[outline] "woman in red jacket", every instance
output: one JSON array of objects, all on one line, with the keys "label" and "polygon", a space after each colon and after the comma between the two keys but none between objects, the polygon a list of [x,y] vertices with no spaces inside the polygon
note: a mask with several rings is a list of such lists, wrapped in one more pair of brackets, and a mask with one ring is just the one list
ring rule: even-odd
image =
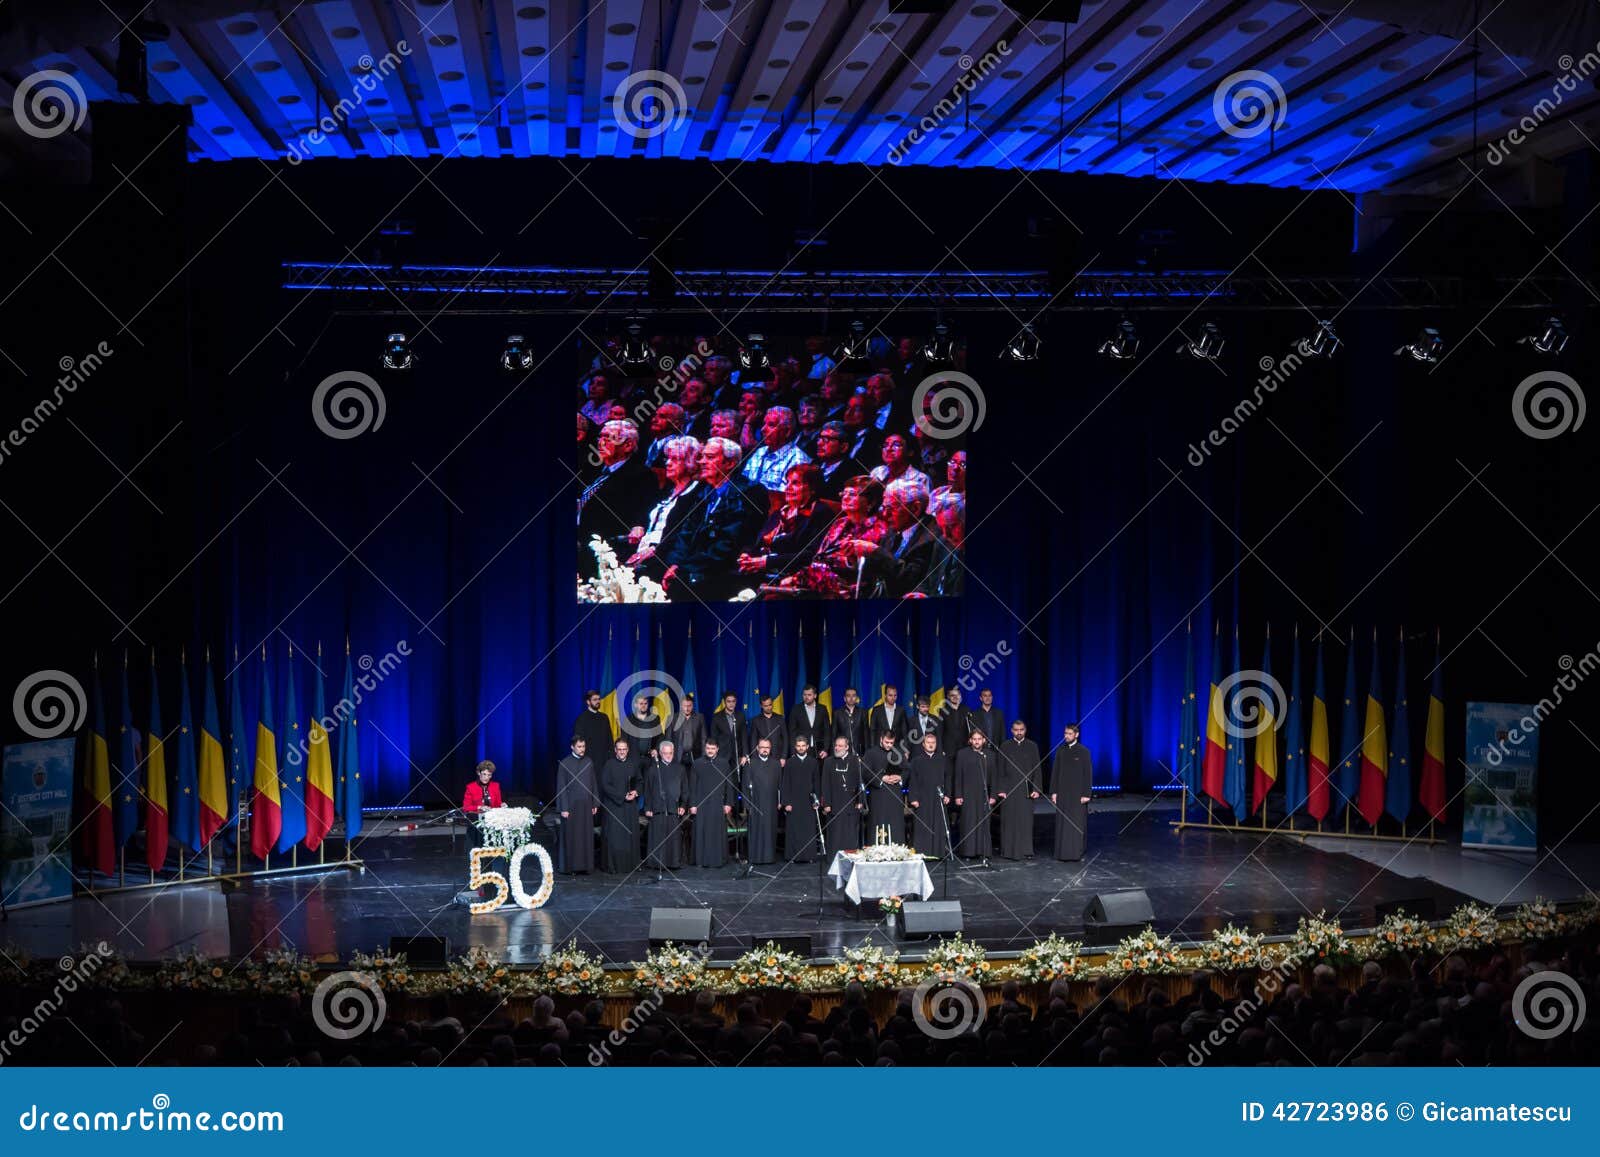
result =
[{"label": "woman in red jacket", "polygon": [[[469,837],[473,848],[483,846],[483,836],[477,821],[482,809],[504,807],[499,785],[492,781],[496,768],[493,761],[483,760],[475,767],[476,779],[466,786],[461,809],[467,815]],[[484,871],[498,871],[504,873],[506,863],[498,858],[484,865]],[[486,886],[479,889],[479,895],[484,898],[492,897],[493,891]]]}]

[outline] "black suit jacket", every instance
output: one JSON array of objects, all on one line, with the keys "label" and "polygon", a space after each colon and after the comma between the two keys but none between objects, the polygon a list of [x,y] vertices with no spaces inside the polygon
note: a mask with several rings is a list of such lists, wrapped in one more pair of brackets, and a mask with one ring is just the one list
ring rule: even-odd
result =
[{"label": "black suit jacket", "polygon": [[593,483],[594,489],[579,492],[577,522],[581,556],[589,554],[587,547],[590,537],[597,534],[614,544],[635,526],[642,525],[649,508],[656,500],[658,490],[653,472],[645,465],[642,455],[636,453],[615,471],[602,475]]},{"label": "black suit jacket", "polygon": [[810,750],[821,758],[825,754],[831,753],[831,741],[833,737],[832,723],[827,707],[819,703],[815,705],[815,724],[808,722],[804,705],[798,705],[789,712],[787,723],[788,736],[791,746],[797,736],[805,735],[810,743]]},{"label": "black suit jacket", "polygon": [[938,542],[937,537],[925,523],[919,523],[903,546],[899,534],[895,532],[875,551],[867,556],[866,573],[869,577],[874,595],[878,597],[902,597],[917,587],[925,577],[933,561]]},{"label": "black suit jacket", "polygon": [[867,727],[867,742],[869,750],[877,748],[879,738],[885,729],[891,731],[897,744],[906,738],[908,727],[907,711],[903,704],[897,704],[892,725],[888,724],[887,713],[882,705],[873,706],[868,714]]},{"label": "black suit jacket", "polygon": [[859,755],[865,750],[867,742],[866,729],[867,709],[858,705],[853,714],[841,708],[833,715],[833,736],[845,736],[850,742],[852,754]]},{"label": "black suit jacket", "polygon": [[705,601],[725,601],[750,582],[736,572],[738,554],[749,547],[769,508],[765,494],[736,476],[717,492],[704,485],[696,489],[694,502],[676,534],[664,541],[656,556],[664,567],[677,565],[681,578]]},{"label": "black suit jacket", "polygon": [[711,716],[709,737],[716,739],[719,745],[718,758],[731,767],[737,767],[738,760],[752,753],[746,743],[747,722],[743,712],[737,710],[730,716],[720,708]]}]

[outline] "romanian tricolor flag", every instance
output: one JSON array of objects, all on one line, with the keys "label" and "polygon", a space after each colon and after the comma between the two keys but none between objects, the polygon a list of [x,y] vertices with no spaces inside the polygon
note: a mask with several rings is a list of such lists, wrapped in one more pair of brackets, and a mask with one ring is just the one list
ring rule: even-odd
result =
[{"label": "romanian tricolor flag", "polygon": [[296,664],[292,643],[288,650],[283,697],[284,717],[280,730],[279,791],[280,825],[276,849],[281,854],[290,853],[306,836],[306,807],[305,798],[306,756],[305,733],[294,674]]},{"label": "romanian tricolor flag", "polygon": [[[780,661],[780,646],[777,631],[777,625],[774,621],[770,654],[770,672],[767,693],[773,697],[773,714],[782,719],[785,714],[784,692],[781,684]],[[774,752],[777,756],[784,757],[784,753]]]},{"label": "romanian tricolor flag", "polygon": [[1381,703],[1381,688],[1377,641],[1375,632],[1373,659],[1366,702],[1360,761],[1360,777],[1357,806],[1362,818],[1370,825],[1375,826],[1384,809],[1388,763],[1388,742],[1384,708]]},{"label": "romanian tricolor flag", "polygon": [[805,658],[805,648],[803,638],[803,625],[798,630],[798,639],[795,651],[796,660],[795,681],[792,686],[795,707],[803,704],[803,690],[809,681]]},{"label": "romanian tricolor flag", "polygon": [[190,688],[185,653],[180,662],[180,713],[177,756],[176,797],[173,813],[173,834],[183,847],[192,851],[201,847],[198,810],[198,779]]},{"label": "romanian tricolor flag", "polygon": [[1347,658],[1340,739],[1341,758],[1334,774],[1333,788],[1337,798],[1336,803],[1346,814],[1355,808],[1359,787],[1359,753],[1362,747],[1356,674],[1355,637],[1352,627]]},{"label": "romanian tricolor flag", "polygon": [[334,783],[330,743],[323,721],[326,717],[324,678],[320,663],[321,654],[319,645],[319,662],[316,669],[313,714],[309,724],[305,785],[305,846],[315,852],[333,827],[335,812]]},{"label": "romanian tricolor flag", "polygon": [[1261,669],[1262,682],[1268,691],[1261,699],[1259,719],[1251,724],[1252,729],[1259,727],[1254,740],[1254,755],[1252,775],[1252,814],[1262,811],[1268,794],[1279,777],[1278,729],[1283,721],[1274,716],[1274,697],[1270,692],[1274,685],[1271,677],[1270,654],[1270,623],[1267,629],[1265,648]]},{"label": "romanian tricolor flag", "polygon": [[1222,658],[1220,640],[1220,623],[1214,632],[1213,652],[1213,669],[1208,696],[1206,727],[1201,759],[1201,789],[1203,794],[1224,805],[1228,804],[1225,789],[1227,758],[1226,706],[1223,701],[1222,680]]},{"label": "romanian tricolor flag", "polygon": [[230,689],[229,763],[228,768],[229,806],[226,824],[236,824],[253,803],[252,772],[246,746],[246,727],[242,701],[241,681],[239,674],[241,668],[236,645],[234,657],[234,667],[227,677]]},{"label": "romanian tricolor flag", "polygon": [[1309,738],[1307,750],[1307,812],[1320,823],[1328,816],[1330,802],[1329,779],[1330,759],[1329,721],[1324,679],[1323,642],[1319,632],[1315,661],[1314,687]]},{"label": "romanian tricolor flag", "polygon": [[904,670],[904,681],[898,689],[898,702],[903,711],[915,712],[915,696],[920,686],[917,670],[912,658],[913,645],[909,617],[906,623],[906,634],[904,650],[905,665]]},{"label": "romanian tricolor flag", "polygon": [[109,745],[106,735],[105,712],[98,665],[96,661],[91,689],[93,702],[90,729],[85,746],[84,781],[83,854],[90,868],[107,875],[114,874],[116,865],[116,843],[114,833],[112,787]]},{"label": "romanian tricolor flag", "polygon": [[1180,731],[1176,765],[1177,776],[1186,792],[1199,798],[1199,758],[1198,709],[1196,695],[1192,623],[1186,623],[1186,648],[1184,664],[1184,687],[1180,702],[1179,724]]},{"label": "romanian tricolor flag", "polygon": [[1439,642],[1436,635],[1435,662],[1431,679],[1425,737],[1425,745],[1418,794],[1419,801],[1433,820],[1443,822],[1446,811],[1444,738],[1445,728],[1442,679],[1442,661],[1439,655]]},{"label": "romanian tricolor flag", "polygon": [[745,675],[743,689],[743,709],[747,719],[759,713],[759,679],[757,671],[753,637],[753,624],[747,632]]},{"label": "romanian tricolor flag", "polygon": [[[608,631],[599,690],[602,696],[600,711],[608,719],[612,735],[620,735],[620,713],[616,697],[616,686],[614,682],[612,652],[613,648],[611,629],[608,625]],[[610,757],[603,754],[602,759]]]},{"label": "romanian tricolor flag", "polygon": [[823,621],[818,700],[832,718],[834,701],[831,688],[831,660],[826,621]]},{"label": "romanian tricolor flag", "polygon": [[[1228,736],[1225,781],[1225,796],[1234,813],[1236,822],[1242,822],[1248,811],[1248,789],[1243,736],[1239,728],[1246,722],[1241,718],[1230,715],[1227,720],[1235,726]],[[1243,672],[1238,629],[1236,625],[1233,643],[1231,669],[1235,676],[1235,703],[1239,703],[1237,687],[1241,681],[1237,677]]]},{"label": "romanian tricolor flag", "polygon": [[1289,817],[1306,807],[1308,789],[1306,752],[1304,738],[1304,705],[1301,680],[1301,659],[1297,625],[1293,637],[1291,684],[1288,700],[1284,759],[1285,815]]},{"label": "romanian tricolor flag", "polygon": [[266,649],[262,649],[261,702],[256,737],[254,773],[251,801],[251,851],[259,859],[266,860],[276,844],[281,830],[281,801],[277,759],[277,740],[273,723],[270,669],[267,664]]},{"label": "romanian tricolor flag", "polygon": [[199,739],[198,765],[199,828],[201,845],[207,845],[230,820],[230,810],[227,766],[222,743],[222,735],[210,661],[207,653],[205,669],[204,715]]},{"label": "romanian tricolor flag", "polygon": [[138,784],[139,763],[138,752],[138,735],[133,723],[128,677],[128,658],[125,651],[121,683],[121,706],[116,749],[112,769],[114,830],[116,846],[121,851],[137,830],[139,822],[139,797],[141,793]]},{"label": "romanian tricolor flag", "polygon": [[692,632],[692,621],[688,626],[686,631],[685,654],[683,665],[682,687],[685,694],[695,696],[698,704],[699,693],[693,653]]},{"label": "romanian tricolor flag", "polygon": [[169,844],[170,818],[164,739],[161,730],[159,694],[154,652],[152,651],[150,703],[145,764],[145,814],[147,861],[152,874],[164,866]]},{"label": "romanian tricolor flag", "polygon": [[[932,658],[929,670],[929,684],[930,714],[936,718],[942,718],[946,697],[946,689],[943,678],[942,667],[942,652],[939,621],[935,619],[935,638]],[[915,708],[914,701],[911,706]]]},{"label": "romanian tricolor flag", "polygon": [[[675,710],[670,693],[663,679],[663,685],[657,690],[653,705],[657,717],[663,724],[674,716]],[[662,625],[658,624],[658,632],[655,646],[654,669],[665,674],[666,665]]]}]

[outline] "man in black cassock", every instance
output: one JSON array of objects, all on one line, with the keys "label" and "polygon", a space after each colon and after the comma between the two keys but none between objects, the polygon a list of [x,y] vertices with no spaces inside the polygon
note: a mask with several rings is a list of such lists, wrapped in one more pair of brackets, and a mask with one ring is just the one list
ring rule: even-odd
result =
[{"label": "man in black cassock", "polygon": [[804,735],[807,739],[809,749],[814,758],[820,759],[826,755],[833,736],[833,725],[827,707],[818,702],[818,693],[814,684],[806,684],[801,693],[802,702],[792,709],[788,716],[787,727],[791,745],[797,736]]},{"label": "man in black cassock", "polygon": [[964,706],[960,687],[952,686],[946,691],[940,749],[951,755],[953,759],[969,746],[969,736],[975,728],[970,709]]},{"label": "man in black cassock", "polygon": [[970,712],[973,725],[984,731],[987,737],[989,749],[994,752],[1008,739],[1008,731],[1003,714],[994,705],[994,697],[991,688],[982,688],[979,693],[979,705]]},{"label": "man in black cassock", "polygon": [[640,694],[635,697],[632,709],[621,723],[621,730],[630,740],[635,761],[641,776],[645,767],[655,752],[657,744],[664,731],[664,723],[656,713],[650,696]]},{"label": "man in black cassock", "polygon": [[[887,827],[889,842],[902,843],[904,838],[903,777],[894,732],[886,729],[878,734],[878,744],[863,757],[869,796],[868,825],[870,838],[865,842],[874,843],[879,827]],[[897,712],[898,716],[903,723],[903,712]]]},{"label": "man in black cassock", "polygon": [[782,767],[772,754],[770,741],[763,739],[757,742],[755,749],[741,773],[747,816],[749,863],[766,864],[775,862],[778,813],[778,797]]},{"label": "man in black cassock", "polygon": [[822,770],[822,784],[823,824],[828,855],[843,850],[851,850],[860,847],[861,812],[864,806],[862,795],[864,772],[858,756],[852,753],[849,737],[840,734],[834,739],[833,754],[824,763]]},{"label": "man in black cassock", "polygon": [[994,793],[999,802],[1001,832],[999,854],[1002,858],[1018,860],[1033,856],[1033,803],[1039,796],[1040,755],[1036,743],[1026,737],[1025,723],[1019,719],[1011,723],[1011,737],[1000,745],[996,758]]},{"label": "man in black cassock", "polygon": [[616,738],[611,721],[601,710],[602,696],[598,690],[591,689],[584,692],[585,706],[572,727],[571,734],[581,736],[585,739],[587,753],[597,769],[609,758]]},{"label": "man in black cassock", "polygon": [[695,865],[704,868],[722,867],[727,861],[728,820],[736,794],[736,778],[729,769],[716,738],[707,737],[703,755],[693,761],[689,774],[689,810],[692,828],[692,852]]},{"label": "man in black cassock", "polygon": [[866,712],[861,707],[857,689],[850,687],[844,691],[844,705],[834,715],[834,736],[844,736],[849,744],[849,752],[858,756],[863,754],[867,742],[866,735]]},{"label": "man in black cassock", "polygon": [[678,760],[686,768],[690,767],[703,748],[707,733],[705,717],[696,710],[695,699],[693,693],[685,693],[682,698],[679,714],[669,733],[678,754]]},{"label": "man in black cassock", "polygon": [[558,763],[556,805],[562,821],[561,834],[565,873],[589,873],[595,869],[595,818],[599,809],[598,779],[593,760],[588,757],[586,739],[581,733],[572,737],[570,754]]},{"label": "man in black cassock", "polygon": [[895,743],[904,739],[907,731],[907,714],[905,709],[898,701],[898,688],[893,684],[886,684],[883,689],[882,702],[870,709],[867,716],[868,741],[875,745],[883,731],[891,732]]},{"label": "man in black cassock", "polygon": [[956,853],[965,858],[988,857],[992,850],[990,827],[991,810],[997,799],[991,795],[993,757],[986,747],[986,737],[981,730],[973,730],[966,746],[955,756],[953,776],[953,798],[959,812]]},{"label": "man in black cassock", "polygon": [[1080,730],[1076,722],[1065,726],[1062,744],[1057,749],[1052,770],[1050,789],[1055,821],[1054,855],[1057,860],[1076,861],[1083,859],[1086,841],[1088,807],[1092,794],[1092,763],[1089,750],[1079,742]]},{"label": "man in black cassock", "polygon": [[614,743],[612,756],[603,766],[600,773],[602,866],[605,872],[613,874],[628,874],[638,867],[640,851],[638,821],[639,765],[632,755],[628,740],[624,738]]},{"label": "man in black cassock", "polygon": [[647,835],[648,861],[657,868],[676,869],[682,865],[681,855],[683,818],[687,813],[685,771],[671,739],[662,739],[658,745],[656,753],[646,767],[644,780],[645,790],[644,800],[645,814],[649,822]]},{"label": "man in black cassock", "polygon": [[913,818],[911,844],[919,852],[941,858],[950,855],[949,832],[945,807],[950,802],[951,778],[950,757],[938,749],[938,735],[930,729],[923,735],[920,749],[909,763],[907,799],[911,807]]},{"label": "man in black cassock", "polygon": [[747,738],[747,749],[751,752],[756,751],[758,743],[763,738],[768,740],[771,756],[777,760],[780,766],[786,760],[789,746],[786,724],[782,716],[776,714],[773,709],[773,700],[771,694],[761,694],[760,699],[760,713],[750,720]]},{"label": "man in black cassock", "polygon": [[733,691],[724,692],[721,706],[714,714],[711,720],[708,738],[714,736],[718,741],[721,757],[737,777],[740,766],[747,760],[750,751],[745,742],[748,726],[745,716],[738,706],[738,697]]},{"label": "man in black cassock", "polygon": [[807,735],[801,734],[794,738],[794,750],[783,767],[780,782],[779,801],[784,817],[785,858],[791,862],[808,863],[813,861],[817,854],[817,796],[819,785],[819,763],[811,753]]}]

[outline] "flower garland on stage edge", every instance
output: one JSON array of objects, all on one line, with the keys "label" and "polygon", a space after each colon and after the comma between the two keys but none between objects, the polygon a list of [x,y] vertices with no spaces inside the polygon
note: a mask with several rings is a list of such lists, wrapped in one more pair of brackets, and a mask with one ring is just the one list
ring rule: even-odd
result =
[{"label": "flower garland on stage edge", "polygon": [[834,965],[834,979],[842,986],[852,982],[860,983],[867,991],[885,990],[896,986],[900,977],[898,955],[872,943],[844,948],[841,961]]},{"label": "flower garland on stage edge", "polygon": [[380,948],[369,954],[359,951],[352,953],[349,962],[349,970],[366,975],[384,992],[393,994],[404,993],[410,990],[416,975],[407,965],[407,959],[405,953],[392,953]]},{"label": "flower garland on stage edge", "polygon": [[1220,971],[1232,971],[1270,967],[1276,954],[1267,947],[1263,935],[1229,924],[1214,932],[1210,940],[1201,945],[1200,953],[1205,966]]},{"label": "flower garland on stage edge", "polygon": [[1336,967],[1359,963],[1362,959],[1344,932],[1337,917],[1329,918],[1320,910],[1315,916],[1301,917],[1296,930],[1289,943],[1291,958],[1306,964],[1326,964]]},{"label": "flower garland on stage edge", "polygon": [[1143,973],[1149,975],[1169,975],[1185,968],[1185,961],[1171,937],[1158,934],[1148,925],[1141,933],[1122,939],[1110,955],[1107,970],[1113,974]]},{"label": "flower garland on stage edge", "polygon": [[669,994],[698,992],[709,987],[706,970],[707,953],[703,948],[679,946],[668,940],[663,946],[648,953],[645,961],[635,965],[633,987],[637,992]]},{"label": "flower garland on stage edge", "polygon": [[1492,908],[1469,902],[1455,909],[1446,924],[1447,945],[1453,950],[1470,950],[1490,948],[1499,938],[1500,926],[1499,921]]},{"label": "flower garland on stage edge", "polygon": [[986,958],[986,950],[980,945],[966,939],[959,932],[953,937],[939,940],[926,956],[925,971],[927,976],[945,980],[965,979],[980,982],[992,979],[993,968]]},{"label": "flower garland on stage edge", "polygon": [[1369,958],[1379,958],[1437,949],[1441,943],[1438,930],[1426,922],[1401,910],[1386,916],[1374,930]]},{"label": "flower garland on stage edge", "polygon": [[602,960],[579,949],[575,939],[565,947],[554,950],[538,964],[535,979],[537,987],[542,994],[569,996],[588,996],[601,994],[606,988],[606,976]]},{"label": "flower garland on stage edge", "polygon": [[1081,956],[1082,942],[1068,940],[1056,934],[1052,934],[1022,952],[1016,963],[1016,978],[1035,983],[1083,979],[1089,972],[1087,961]]},{"label": "flower garland on stage edge", "polygon": [[770,941],[739,956],[730,970],[730,982],[723,990],[735,993],[745,991],[799,991],[809,987],[810,960],[795,953],[778,947],[774,942]]}]

